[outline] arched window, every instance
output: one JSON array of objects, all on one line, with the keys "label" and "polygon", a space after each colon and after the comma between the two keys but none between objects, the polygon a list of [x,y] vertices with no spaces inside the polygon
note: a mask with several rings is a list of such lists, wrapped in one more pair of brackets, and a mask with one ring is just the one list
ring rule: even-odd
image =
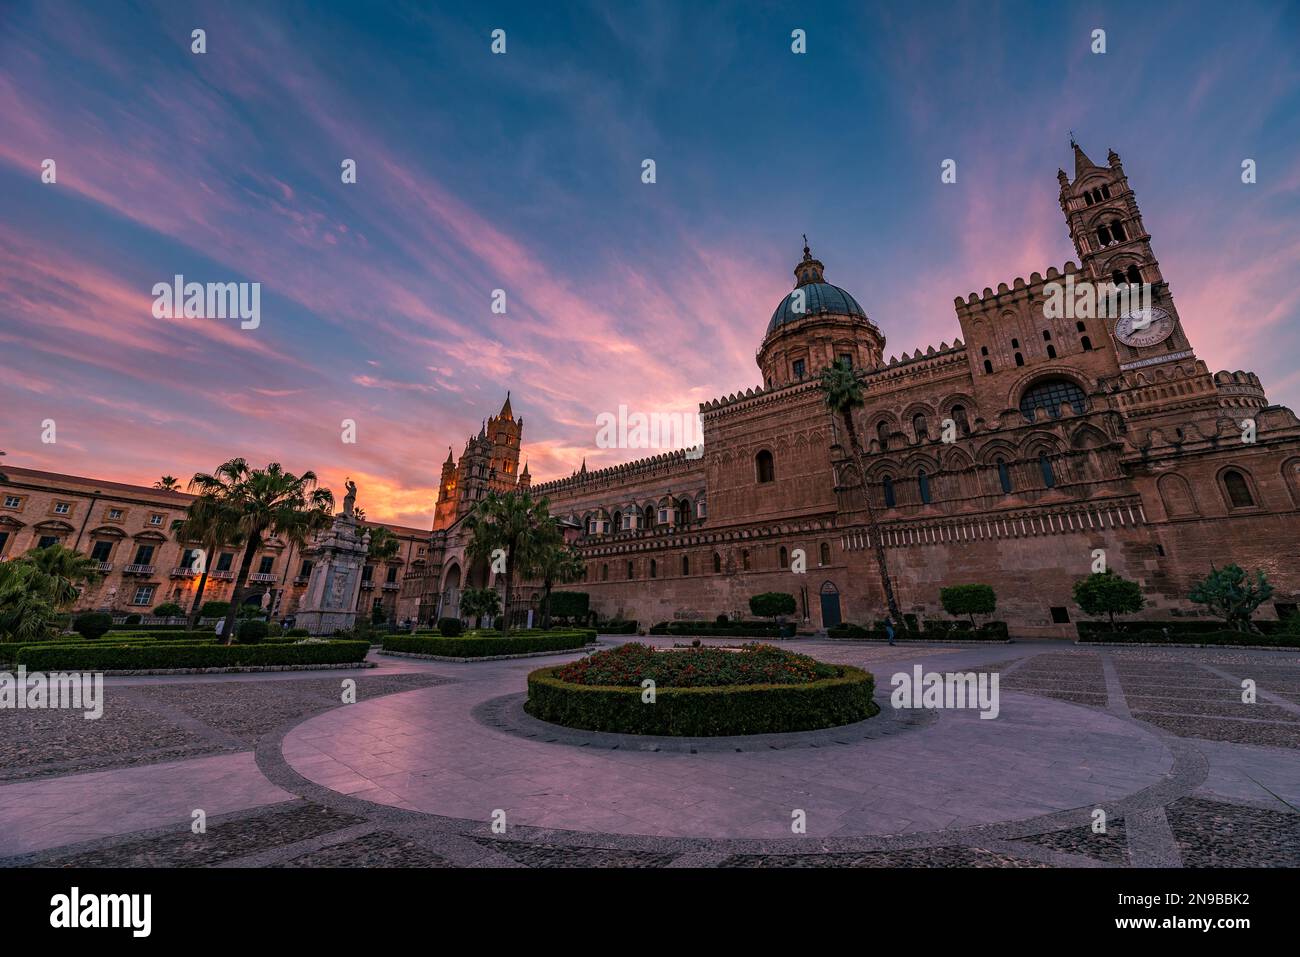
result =
[{"label": "arched window", "polygon": [[1047,488],[1052,488],[1056,485],[1052,463],[1045,452],[1039,452],[1038,460],[1044,483]]},{"label": "arched window", "polygon": [[616,511],[613,515],[611,528],[614,531],[622,530],[623,526],[623,516],[621,512]]},{"label": "arched window", "polygon": [[1081,344],[1082,348],[1086,351],[1091,351],[1093,347],[1089,337],[1086,335],[1081,338]]},{"label": "arched window", "polygon": [[983,363],[984,370],[986,374],[991,374],[993,370],[991,360],[985,359]]},{"label": "arched window", "polygon": [[887,450],[888,444],[888,430],[886,422],[882,421],[877,424],[876,431],[881,451]]},{"label": "arched window", "polygon": [[1125,281],[1124,274],[1122,270],[1117,269],[1112,271],[1111,278],[1113,284],[1117,286],[1123,285]]},{"label": "arched window", "polygon": [[689,558],[686,554],[681,557],[681,573],[684,577],[689,575]]},{"label": "arched window", "polygon": [[1012,492],[1012,484],[1009,470],[1006,462],[1004,458],[998,457],[996,462],[1001,489],[1004,494],[1008,494]]},{"label": "arched window", "polygon": [[1043,330],[1042,334],[1044,341],[1051,341],[1051,335],[1049,330]]},{"label": "arched window", "polygon": [[633,561],[627,561],[627,570],[626,577],[630,580],[634,578],[634,565]]},{"label": "arched window", "polygon": [[1116,242],[1124,242],[1127,238],[1123,224],[1117,221],[1110,224],[1111,234]]},{"label": "arched window", "polygon": [[655,559],[651,559],[649,565],[649,571],[651,579],[657,578],[657,562]]},{"label": "arched window", "polygon": [[1082,333],[1086,332],[1086,324],[1082,321],[1076,321],[1076,328],[1078,332]]},{"label": "arched window", "polygon": [[788,566],[788,551],[785,546],[781,546],[779,550],[779,566],[784,569]]},{"label": "arched window", "polygon": [[1050,344],[1047,347],[1047,354],[1048,358],[1055,359],[1057,355],[1054,345]]},{"label": "arched window", "polygon": [[677,525],[686,526],[691,524],[693,520],[693,509],[688,499],[682,498],[677,504]]},{"label": "arched window", "polygon": [[1018,349],[1020,345],[1017,338],[1012,338],[1011,343],[1013,349]]},{"label": "arched window", "polygon": [[742,566],[743,570],[747,571],[751,569],[750,554],[748,550],[742,550]]},{"label": "arched window", "polygon": [[829,544],[823,541],[820,545],[819,552],[820,564],[823,566],[829,565],[831,561],[831,552]]},{"label": "arched window", "polygon": [[608,564],[602,564],[601,581],[608,581],[608,573],[609,571]]},{"label": "arched window", "polygon": [[1142,280],[1141,272],[1136,264],[1131,264],[1127,270],[1127,278],[1130,283],[1137,284],[1141,284]]},{"label": "arched window", "polygon": [[715,574],[722,572],[722,561],[719,553],[715,552],[713,555],[713,570]]},{"label": "arched window", "polygon": [[1111,241],[1111,237],[1109,229],[1106,225],[1103,225],[1098,227],[1097,233],[1099,245],[1104,246],[1108,245]]},{"label": "arched window", "polygon": [[1022,354],[1019,352],[1015,352],[1015,362],[1018,367],[1024,365],[1024,360]]},{"label": "arched window", "polygon": [[970,431],[969,424],[966,411],[963,405],[955,405],[951,408],[950,415],[953,419],[958,431],[962,435],[968,435]]},{"label": "arched window", "polygon": [[772,453],[767,450],[761,450],[756,457],[756,463],[757,481],[760,483],[766,483],[774,481],[774,461]]},{"label": "arched window", "polygon": [[1223,473],[1223,483],[1228,495],[1230,506],[1234,508],[1252,507],[1256,504],[1248,482],[1243,473],[1235,469],[1230,469]]},{"label": "arched window", "polygon": [[893,481],[891,476],[885,475],[882,480],[885,507],[893,507],[895,504],[895,495]]},{"label": "arched window", "polygon": [[926,418],[923,414],[918,413],[914,416],[912,421],[915,437],[918,442],[925,441],[928,437]]},{"label": "arched window", "polygon": [[1067,403],[1071,406],[1076,414],[1083,414],[1085,407],[1085,396],[1081,389],[1071,381],[1064,379],[1053,379],[1037,383],[1025,392],[1020,401],[1020,409],[1027,421],[1033,421],[1037,409],[1045,409],[1049,418],[1059,418],[1061,406]]},{"label": "arched window", "polygon": [[981,356],[988,356],[988,350],[987,346],[981,346]]},{"label": "arched window", "polygon": [[648,505],[644,508],[643,517],[643,527],[648,529],[654,527],[656,523],[655,518],[655,510],[653,505]]},{"label": "arched window", "polygon": [[918,472],[918,485],[920,496],[922,503],[927,504],[931,503],[931,493],[929,479],[926,470],[920,469]]}]

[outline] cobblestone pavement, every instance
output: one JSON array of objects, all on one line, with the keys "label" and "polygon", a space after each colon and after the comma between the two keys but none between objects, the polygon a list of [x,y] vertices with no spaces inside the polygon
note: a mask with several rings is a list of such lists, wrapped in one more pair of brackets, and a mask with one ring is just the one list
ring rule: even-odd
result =
[{"label": "cobblestone pavement", "polygon": [[[516,706],[528,670],[572,657],[461,664],[378,657],[371,671],[106,679],[106,712],[99,722],[58,711],[0,711],[0,866],[551,867],[787,867],[1300,866],[1300,656],[1292,652],[1081,647],[1058,642],[931,646],[798,640],[789,646],[822,659],[864,666],[876,674],[882,715],[846,729],[671,747],[566,731],[531,720]],[[898,714],[889,705],[890,676],[917,664],[927,671],[989,671],[1000,675],[1001,712],[995,721],[965,710]],[[342,704],[342,681],[356,680],[357,704]],[[207,816],[202,834],[192,830],[195,809]],[[505,833],[493,832],[494,812],[504,812]],[[1255,703],[1243,702],[1243,682],[1253,682]],[[795,812],[802,812],[806,833],[792,833]]]}]

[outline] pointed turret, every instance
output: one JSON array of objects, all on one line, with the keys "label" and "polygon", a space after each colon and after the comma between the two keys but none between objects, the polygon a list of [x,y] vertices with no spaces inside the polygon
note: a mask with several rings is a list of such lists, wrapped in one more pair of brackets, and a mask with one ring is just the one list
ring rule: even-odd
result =
[{"label": "pointed turret", "polygon": [[1083,173],[1090,169],[1095,169],[1099,168],[1090,159],[1073,138],[1071,138],[1071,145],[1074,151],[1075,163],[1075,173],[1074,178],[1076,182]]},{"label": "pointed turret", "polygon": [[513,417],[510,399],[510,392],[508,391],[505,401],[497,418],[513,421]]}]

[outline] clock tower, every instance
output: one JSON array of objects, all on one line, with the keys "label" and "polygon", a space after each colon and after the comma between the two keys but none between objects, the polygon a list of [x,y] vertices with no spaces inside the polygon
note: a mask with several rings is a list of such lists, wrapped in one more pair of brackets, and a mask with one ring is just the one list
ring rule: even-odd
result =
[{"label": "clock tower", "polygon": [[[1129,186],[1119,155],[1109,150],[1107,167],[1096,166],[1072,138],[1075,166],[1073,181],[1059,169],[1060,201],[1081,266],[1082,278],[1097,284],[1099,301],[1110,283],[1134,293],[1119,314],[1106,320],[1121,371],[1178,362],[1194,365],[1195,356],[1180,323],[1172,296],[1155,257],[1133,190]],[[1140,284],[1150,298],[1140,297],[1134,284]]]}]

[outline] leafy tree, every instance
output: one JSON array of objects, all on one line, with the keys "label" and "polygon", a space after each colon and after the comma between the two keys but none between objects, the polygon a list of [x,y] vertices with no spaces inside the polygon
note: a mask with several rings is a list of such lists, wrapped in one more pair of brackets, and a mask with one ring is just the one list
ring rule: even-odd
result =
[{"label": "leafy tree", "polygon": [[892,588],[883,541],[866,481],[866,462],[853,417],[854,411],[865,404],[860,381],[852,369],[841,363],[837,363],[821,372],[820,385],[828,408],[841,419],[844,431],[848,438],[854,462],[861,477],[866,523],[873,548],[890,617],[895,621],[903,620]]},{"label": "leafy tree", "polygon": [[217,600],[204,602],[199,613],[199,618],[215,618],[220,617],[224,618],[230,609],[230,602]]},{"label": "leafy tree", "polygon": [[259,643],[269,635],[269,628],[267,622],[257,619],[250,619],[240,623],[238,630],[238,643],[243,644],[254,644]]},{"label": "leafy tree", "polygon": [[[239,525],[240,515],[229,499],[209,492],[198,496],[187,506],[186,518],[173,522],[171,531],[179,543],[198,543],[205,557],[186,626],[187,630],[193,630],[202,616],[203,599],[212,566],[219,552],[226,548],[238,546],[243,540]],[[201,474],[196,474],[190,484],[190,491],[194,490]]]},{"label": "leafy tree", "polygon": [[1115,627],[1115,614],[1134,614],[1144,607],[1145,601],[1138,583],[1125,579],[1109,569],[1104,572],[1091,574],[1088,578],[1075,581],[1073,588],[1074,600],[1086,614],[1093,616],[1104,614],[1109,616],[1111,628]]},{"label": "leafy tree", "polygon": [[501,553],[504,557],[504,570],[500,575],[504,583],[504,604],[506,613],[501,620],[501,632],[504,637],[508,633],[513,585],[516,574],[533,562],[549,538],[553,524],[546,499],[534,500],[529,492],[518,491],[502,495],[491,491],[466,519],[466,526],[472,536],[466,550],[473,559],[486,559],[494,564],[493,554]]},{"label": "leafy tree", "polygon": [[366,527],[371,536],[368,553],[368,558],[375,563],[384,562],[396,557],[400,550],[401,542],[397,535],[388,527],[381,525],[371,525]]},{"label": "leafy tree", "polygon": [[112,626],[112,616],[104,612],[86,612],[77,616],[73,624],[73,629],[84,638],[91,640],[97,639],[109,631]]},{"label": "leafy tree", "polygon": [[779,616],[793,614],[797,608],[794,596],[788,593],[774,592],[755,594],[749,600],[749,606],[752,613],[761,617],[770,617],[775,624]]},{"label": "leafy tree", "polygon": [[213,474],[198,473],[193,477],[191,488],[204,496],[210,496],[221,503],[221,508],[237,516],[237,529],[244,543],[243,552],[223,630],[223,640],[227,645],[233,640],[236,612],[245,597],[248,579],[255,556],[267,538],[273,536],[302,547],[311,535],[329,526],[332,522],[333,497],[329,490],[317,487],[317,476],[309,470],[300,476],[284,471],[279,463],[271,463],[264,469],[253,469],[240,457],[222,464]]},{"label": "leafy tree", "polygon": [[551,611],[555,617],[579,620],[584,619],[588,616],[590,609],[590,597],[588,593],[572,591],[556,591],[551,596]]},{"label": "leafy tree", "polygon": [[173,602],[166,602],[159,605],[153,609],[153,616],[167,618],[178,617],[184,614],[183,608],[180,604]]},{"label": "leafy tree", "polygon": [[57,614],[55,607],[49,596],[46,579],[34,565],[17,560],[0,563],[0,640],[19,641],[41,640],[49,635]]},{"label": "leafy tree", "polygon": [[572,583],[581,578],[585,564],[578,550],[564,541],[562,532],[554,518],[549,518],[538,531],[537,538],[526,561],[523,575],[530,579],[541,579],[543,587],[542,628],[550,628],[552,608],[552,592],[555,585]]},{"label": "leafy tree", "polygon": [[465,588],[461,595],[460,610],[466,616],[474,619],[476,628],[480,627],[483,617],[496,617],[500,612],[500,597],[494,588]]},{"label": "leafy tree", "polygon": [[991,615],[996,609],[996,596],[993,588],[985,584],[969,584],[945,587],[940,589],[940,600],[945,611],[954,616],[968,615],[973,628],[975,624],[974,614]]},{"label": "leafy tree", "polygon": [[1194,587],[1188,596],[1191,601],[1205,605],[1214,614],[1225,619],[1230,626],[1241,631],[1255,631],[1251,618],[1256,609],[1273,594],[1275,588],[1268,582],[1264,571],[1257,569],[1252,576],[1236,564],[1230,564],[1222,568],[1212,568],[1211,573]]},{"label": "leafy tree", "polygon": [[42,549],[33,549],[15,561],[31,565],[40,574],[36,580],[45,591],[47,597],[56,610],[70,608],[81,595],[81,586],[97,582],[102,577],[98,570],[98,563],[70,548],[55,544]]},{"label": "leafy tree", "polygon": [[154,483],[153,488],[157,489],[179,491],[180,489],[180,481],[170,474],[162,476],[159,480]]}]

